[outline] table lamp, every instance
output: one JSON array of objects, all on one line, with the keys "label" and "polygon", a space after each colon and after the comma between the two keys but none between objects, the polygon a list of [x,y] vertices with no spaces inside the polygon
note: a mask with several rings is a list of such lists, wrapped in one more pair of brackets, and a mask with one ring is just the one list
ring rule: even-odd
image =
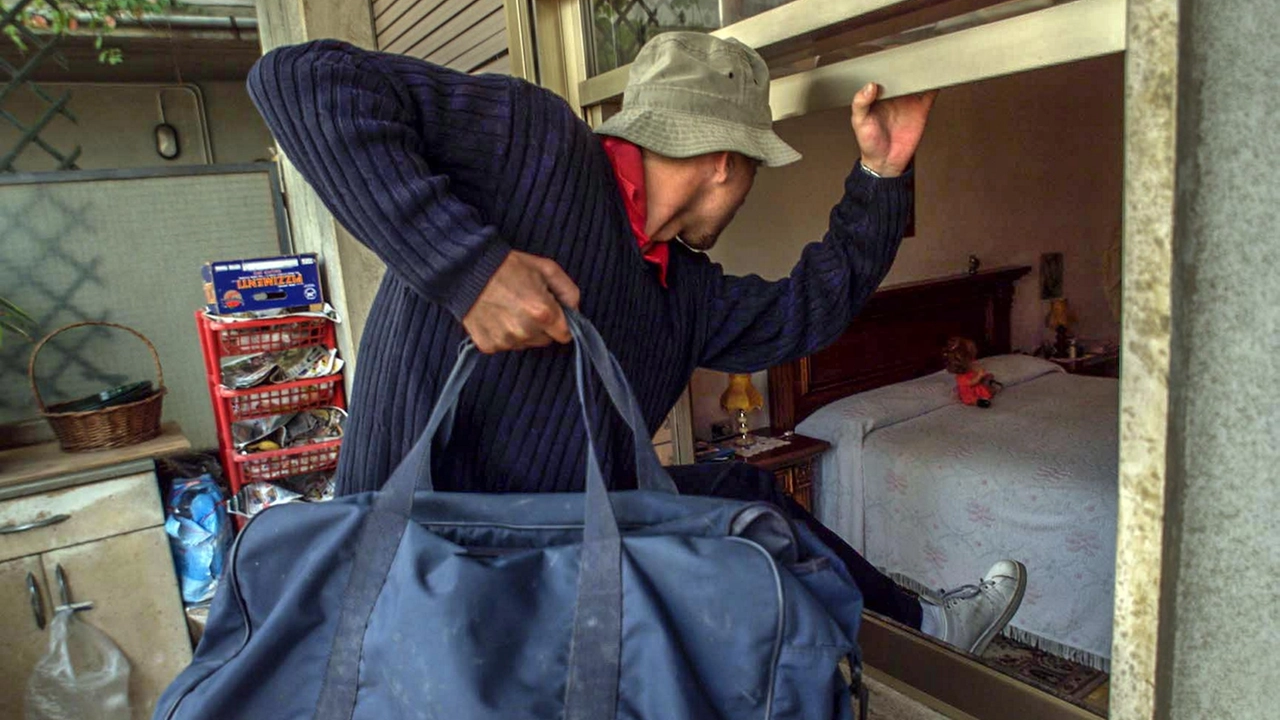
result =
[{"label": "table lamp", "polygon": [[752,443],[749,434],[749,428],[747,422],[747,413],[762,408],[764,403],[762,395],[751,383],[751,376],[747,374],[730,374],[728,386],[720,398],[720,404],[723,409],[735,414],[737,436],[735,443],[740,447],[749,447]]},{"label": "table lamp", "polygon": [[1076,321],[1075,313],[1070,308],[1066,298],[1057,298],[1052,301],[1045,323],[1047,327],[1055,330],[1055,349],[1056,357],[1066,357],[1068,353],[1068,344],[1067,335],[1070,328]]}]

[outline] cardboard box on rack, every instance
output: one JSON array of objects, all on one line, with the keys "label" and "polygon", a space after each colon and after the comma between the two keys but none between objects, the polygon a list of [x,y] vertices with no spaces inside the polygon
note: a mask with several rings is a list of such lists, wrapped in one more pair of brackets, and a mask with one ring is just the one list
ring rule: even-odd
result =
[{"label": "cardboard box on rack", "polygon": [[313,310],[321,310],[324,303],[320,280],[318,257],[315,253],[252,259],[209,262],[202,267],[207,311],[216,314],[244,313],[283,308],[307,307]]}]

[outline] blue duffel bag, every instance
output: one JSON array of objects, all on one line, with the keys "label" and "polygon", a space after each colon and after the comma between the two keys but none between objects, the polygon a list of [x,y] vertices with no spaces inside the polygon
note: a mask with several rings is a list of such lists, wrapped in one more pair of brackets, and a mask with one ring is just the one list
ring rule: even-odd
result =
[{"label": "blue duffel bag", "polygon": [[655,456],[635,400],[616,362],[590,323],[570,311],[580,400],[592,367],[635,438],[639,490],[609,493],[589,441],[585,493],[498,494],[432,492],[430,455],[437,432],[447,439],[459,393],[478,359],[473,347],[465,343],[423,434],[382,490],[320,503],[271,507],[248,524],[235,543],[194,659],[162,696],[154,717],[165,720],[393,719],[397,718],[570,720],[724,718],[827,720],[851,717],[850,686],[838,663],[847,656],[857,670],[855,639],[863,600],[843,565],[814,537],[768,504],[679,495]]}]

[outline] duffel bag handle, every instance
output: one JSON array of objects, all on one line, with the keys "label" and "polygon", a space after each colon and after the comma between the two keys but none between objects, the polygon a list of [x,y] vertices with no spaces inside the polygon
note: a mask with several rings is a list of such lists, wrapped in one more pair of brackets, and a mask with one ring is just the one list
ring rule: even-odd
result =
[{"label": "duffel bag handle", "polygon": [[[615,717],[620,670],[622,593],[621,550],[620,535],[596,452],[586,393],[587,368],[595,370],[618,413],[634,433],[639,488],[675,492],[675,486],[658,460],[639,408],[620,366],[592,325],[574,310],[564,309],[574,341],[576,383],[587,436],[587,473],[584,502],[584,528],[565,697],[565,720],[594,720]],[[444,385],[423,433],[374,501],[373,511],[365,518],[356,543],[354,566],[344,595],[338,630],[335,636],[315,716],[316,720],[350,720],[353,712],[365,629],[392,563],[412,509],[413,492],[419,482],[430,490],[430,459],[432,439],[442,430],[448,435],[460,393],[478,361],[474,346],[468,339],[460,349],[458,359]]]},{"label": "duffel bag handle", "polygon": [[[576,362],[594,369],[617,412],[632,432],[634,445],[638,489],[675,493],[675,486],[656,455],[643,415],[620,366],[594,327],[576,311],[565,307],[566,319],[574,340]],[[411,512],[411,496],[414,489],[434,490],[431,472],[432,440],[440,434],[446,440],[451,433],[454,416],[460,395],[479,359],[474,344],[467,339],[460,347],[457,361],[446,380],[422,434],[391,476],[383,489],[387,509],[401,508],[406,517]],[[594,450],[594,438],[590,431],[592,421],[589,416],[583,368],[579,368],[577,390],[589,441],[588,475],[601,472]]]},{"label": "duffel bag handle", "polygon": [[[658,458],[637,400],[618,361],[608,349],[598,331],[577,311],[566,308],[566,317],[576,344],[575,350],[577,390],[588,439],[588,472],[602,473],[599,463],[594,459],[595,446],[585,382],[587,366],[594,369],[609,397],[612,405],[632,432],[634,446],[638,489],[677,494],[677,488]],[[601,474],[601,487],[608,489]]]}]

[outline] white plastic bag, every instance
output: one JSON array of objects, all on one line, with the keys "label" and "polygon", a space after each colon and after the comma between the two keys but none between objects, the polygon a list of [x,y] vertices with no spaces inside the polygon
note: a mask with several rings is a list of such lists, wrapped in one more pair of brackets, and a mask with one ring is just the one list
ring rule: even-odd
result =
[{"label": "white plastic bag", "polygon": [[57,611],[51,623],[48,651],[37,663],[28,684],[25,706],[25,720],[130,720],[131,714],[128,697],[130,665],[127,659],[115,643],[102,631],[78,619],[73,609],[65,608]]}]

